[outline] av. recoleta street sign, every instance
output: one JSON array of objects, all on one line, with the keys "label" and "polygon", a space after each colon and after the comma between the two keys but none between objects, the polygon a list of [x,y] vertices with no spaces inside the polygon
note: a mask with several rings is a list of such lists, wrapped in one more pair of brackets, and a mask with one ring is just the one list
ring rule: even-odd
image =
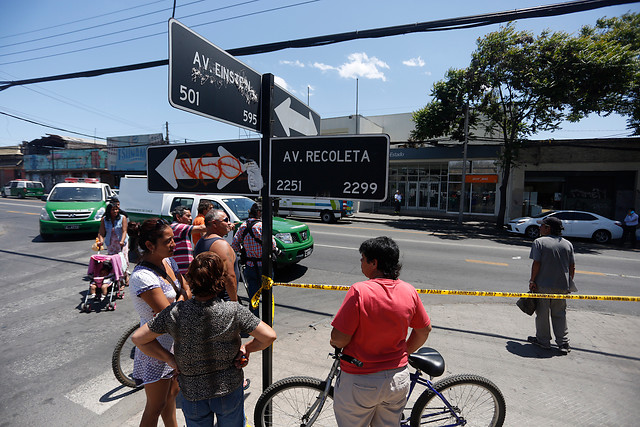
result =
[{"label": "av. recoleta street sign", "polygon": [[260,169],[260,149],[261,145],[259,140],[241,140],[210,143],[182,144],[149,147],[147,151],[147,162],[148,190],[160,192],[209,193],[220,193],[258,196],[263,185]]},{"label": "av. recoleta street sign", "polygon": [[259,132],[260,131],[259,108],[261,85],[261,75],[176,20],[171,18],[169,25],[169,103],[177,108]]},{"label": "av. recoleta street sign", "polygon": [[352,200],[383,201],[387,198],[388,179],[389,135],[356,135],[354,136],[279,138],[272,139],[270,149],[270,188],[269,192],[271,196],[289,197],[293,196],[308,197],[338,198]]}]

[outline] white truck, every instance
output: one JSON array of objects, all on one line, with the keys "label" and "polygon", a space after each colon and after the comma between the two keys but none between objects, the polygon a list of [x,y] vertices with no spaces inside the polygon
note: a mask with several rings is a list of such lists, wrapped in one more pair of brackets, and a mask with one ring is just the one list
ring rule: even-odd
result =
[{"label": "white truck", "polygon": [[[230,220],[238,225],[248,218],[248,212],[254,201],[244,196],[220,194],[162,193],[148,192],[147,177],[140,175],[127,175],[120,180],[119,200],[121,209],[129,216],[129,221],[141,222],[148,218],[161,217],[171,222],[173,218],[171,213],[175,207],[182,205],[189,209],[194,217],[197,213],[197,208],[201,200],[207,200],[211,201],[215,209],[221,209],[229,216]],[[277,265],[281,266],[298,262],[312,253],[314,241],[307,225],[296,221],[275,217],[273,217],[273,235],[279,248],[282,252],[277,261]],[[231,232],[227,240],[232,238]]]},{"label": "white truck", "polygon": [[335,222],[340,219],[345,217],[349,217],[353,215],[353,201],[332,199],[310,198],[280,198],[279,202],[278,215],[285,216],[298,216],[320,218],[322,222],[329,223]]}]

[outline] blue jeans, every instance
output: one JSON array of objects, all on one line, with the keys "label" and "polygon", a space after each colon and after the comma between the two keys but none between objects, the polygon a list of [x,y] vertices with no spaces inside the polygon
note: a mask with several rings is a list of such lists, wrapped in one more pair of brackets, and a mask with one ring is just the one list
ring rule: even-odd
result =
[{"label": "blue jeans", "polygon": [[182,408],[185,418],[188,427],[212,427],[214,424],[214,413],[216,417],[218,427],[244,427],[246,423],[244,411],[244,397],[242,385],[229,394],[221,397],[196,401],[189,401],[182,397]]},{"label": "blue jeans", "polygon": [[[256,292],[260,289],[261,285],[262,270],[262,266],[247,266],[245,269],[245,277],[247,281],[247,285],[250,299],[253,297]],[[251,312],[259,318],[259,308],[254,309],[250,307]]]}]

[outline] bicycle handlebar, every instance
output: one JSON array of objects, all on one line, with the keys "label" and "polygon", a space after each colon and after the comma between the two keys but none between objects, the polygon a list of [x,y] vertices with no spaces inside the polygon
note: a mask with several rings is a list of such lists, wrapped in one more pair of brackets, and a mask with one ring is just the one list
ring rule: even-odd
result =
[{"label": "bicycle handlebar", "polygon": [[358,367],[362,367],[363,366],[363,362],[351,356],[347,355],[343,353],[341,348],[335,348],[335,358],[339,358],[340,360],[344,360],[345,362],[350,363]]}]

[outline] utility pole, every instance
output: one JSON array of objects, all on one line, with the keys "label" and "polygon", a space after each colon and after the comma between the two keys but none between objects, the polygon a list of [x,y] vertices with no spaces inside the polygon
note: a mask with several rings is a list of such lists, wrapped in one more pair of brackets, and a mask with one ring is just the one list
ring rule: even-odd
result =
[{"label": "utility pole", "polygon": [[464,133],[465,135],[463,153],[462,176],[461,188],[461,192],[459,204],[459,212],[457,224],[461,225],[463,221],[463,216],[464,206],[466,199],[465,186],[466,182],[467,160],[468,133],[469,109],[469,99],[467,99],[465,106],[465,110]]},{"label": "utility pole", "polygon": [[166,133],[166,137],[165,141],[168,145],[169,143],[169,132],[168,121],[165,122]]}]

